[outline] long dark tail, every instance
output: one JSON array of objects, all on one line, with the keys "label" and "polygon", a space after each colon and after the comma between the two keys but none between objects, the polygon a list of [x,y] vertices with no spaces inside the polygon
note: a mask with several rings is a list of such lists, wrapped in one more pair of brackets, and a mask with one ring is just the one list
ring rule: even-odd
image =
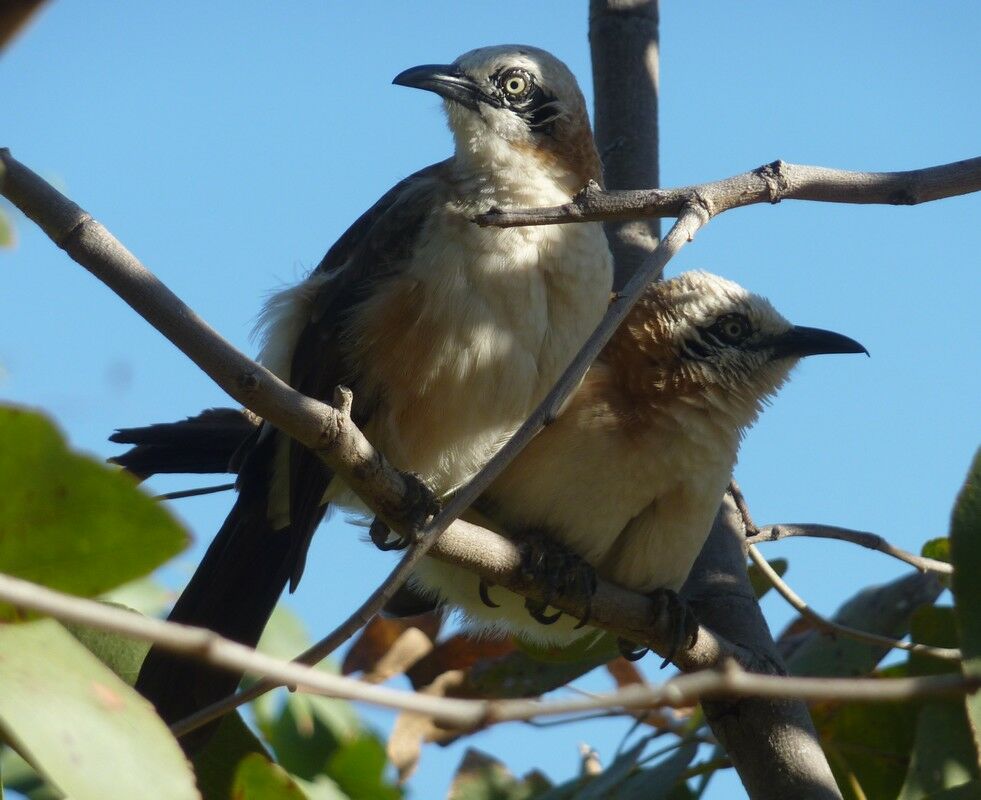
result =
[{"label": "long dark tail", "polygon": [[143,427],[119,429],[110,437],[110,441],[136,446],[109,460],[123,467],[142,480],[155,474],[174,473],[214,473],[237,472],[235,456],[256,432],[257,422],[238,409],[214,408],[178,422],[157,424]]},{"label": "long dark tail", "polygon": [[[287,582],[298,580],[311,537],[327,509],[316,503],[301,518],[278,530],[268,520],[270,476],[278,435],[268,435],[252,447],[239,475],[239,492],[235,504],[169,616],[169,621],[209,628],[223,636],[249,646],[255,646]],[[199,661],[175,655],[154,647],[149,651],[136,682],[136,689],[154,704],[160,716],[171,724],[234,692],[242,676],[237,673],[208,666]],[[185,751],[192,754],[207,742],[218,723],[212,723],[180,739]],[[331,475],[328,470],[318,469],[317,482],[321,498]]]}]

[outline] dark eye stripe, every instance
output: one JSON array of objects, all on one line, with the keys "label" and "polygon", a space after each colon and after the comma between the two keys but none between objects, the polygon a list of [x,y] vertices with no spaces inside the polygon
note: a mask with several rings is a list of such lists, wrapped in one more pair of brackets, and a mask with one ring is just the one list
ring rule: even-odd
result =
[{"label": "dark eye stripe", "polygon": [[685,355],[691,359],[696,360],[703,360],[708,358],[712,349],[700,340],[688,339],[683,344],[683,350]]}]

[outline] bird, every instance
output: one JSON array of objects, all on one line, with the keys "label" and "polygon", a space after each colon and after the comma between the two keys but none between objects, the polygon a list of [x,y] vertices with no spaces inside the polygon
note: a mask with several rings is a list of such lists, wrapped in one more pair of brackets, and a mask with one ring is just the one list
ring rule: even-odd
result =
[{"label": "bird", "polygon": [[[539,403],[604,315],[612,285],[612,257],[600,223],[505,229],[478,226],[472,219],[494,208],[549,206],[565,202],[603,176],[583,96],[571,71],[553,55],[528,45],[502,45],[469,51],[451,63],[417,66],[395,76],[395,85],[431,91],[441,97],[454,143],[454,155],[399,182],[345,231],[306,279],[271,296],[259,318],[260,362],[303,394],[326,401],[340,384],[353,390],[352,419],[395,467],[415,474],[439,497],[445,497],[475,474]],[[261,420],[236,451],[237,494],[234,506],[171,612],[170,621],[206,627],[241,643],[255,645],[283,589],[299,584],[312,534],[331,505],[359,509],[362,503],[313,453]],[[241,676],[151,648],[135,684],[166,722],[176,721],[233,692]],[[193,749],[208,738],[202,734],[184,745]]]},{"label": "bird", "polygon": [[[790,324],[766,299],[712,273],[696,271],[651,284],[608,342],[556,419],[534,438],[477,502],[470,518],[521,544],[533,572],[537,563],[556,564],[573,574],[537,576],[576,589],[595,575],[638,592],[663,597],[678,616],[679,646],[693,622],[677,595],[705,541],[736,462],[740,441],[803,357],[821,354],[868,352],[858,341],[832,331]],[[512,634],[535,646],[560,647],[597,633],[597,629],[538,607],[500,586],[485,586],[476,574],[428,557],[415,570],[410,591],[399,599],[414,612],[439,605],[462,612],[471,630],[488,635]],[[118,460],[136,472],[183,470],[192,462],[207,472],[214,463],[228,463],[236,441],[248,436],[255,423],[235,410],[211,410],[199,418],[125,432],[125,441],[138,445]]]},{"label": "bird", "polygon": [[[535,546],[531,555],[544,563],[557,562],[541,544],[558,544],[603,578],[622,587],[665,599],[677,617],[679,647],[693,632],[693,616],[677,596],[706,540],[735,465],[740,441],[801,358],[819,354],[868,352],[856,340],[827,330],[791,325],[767,300],[718,275],[696,270],[650,285],[597,358],[562,413],[521,452],[478,502],[482,525]],[[502,587],[485,587],[475,574],[433,558],[421,562],[412,579],[413,590],[461,611],[473,631],[509,633],[538,646],[563,647],[597,630],[570,617],[551,614]]]}]

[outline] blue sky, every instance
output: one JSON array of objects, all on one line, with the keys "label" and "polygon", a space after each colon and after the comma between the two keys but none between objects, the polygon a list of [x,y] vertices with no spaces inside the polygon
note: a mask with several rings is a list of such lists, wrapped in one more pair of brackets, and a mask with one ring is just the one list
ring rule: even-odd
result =
[{"label": "blue sky", "polygon": [[[303,276],[349,223],[398,179],[450,153],[450,141],[436,97],[389,83],[406,66],[450,60],[471,47],[514,41],[542,46],[566,60],[591,97],[585,2],[265,3],[51,3],[0,62],[0,143],[95,215],[192,307],[242,350],[255,352],[248,335],[266,293]],[[908,550],[946,531],[951,503],[979,438],[978,300],[981,196],[907,208],[792,203],[735,210],[712,222],[667,270],[708,268],[765,295],[792,321],[839,330],[864,342],[873,358],[823,357],[806,362],[747,438],[736,470],[758,522],[822,522],[878,532]],[[730,3],[665,3],[662,12],[662,183],[680,185],[721,178],[777,159],[853,169],[911,169],[979,155],[981,115],[977,86],[981,8],[977,3]],[[0,252],[0,399],[41,407],[56,417],[74,445],[103,458],[115,452],[105,440],[114,427],[174,419],[229,400],[196,367],[22,218],[17,218],[18,248]],[[319,635],[368,594],[392,563],[335,520],[317,536],[303,584],[289,603]],[[901,575],[903,565],[840,543],[794,541],[765,550],[791,559],[790,581],[818,610],[830,611],[859,587]],[[577,742],[588,741],[608,761],[625,729],[621,721],[538,730],[512,724],[471,739],[520,773],[537,765],[557,779],[575,772]],[[174,586],[186,576],[230,504],[226,495],[175,504],[199,542],[163,573]],[[441,797],[463,749],[428,749],[412,786],[415,798]],[[764,605],[772,626],[779,630],[791,615],[775,598]],[[720,779],[708,796],[729,797],[732,778]],[[156,482],[155,491],[186,487],[184,480]],[[367,713],[380,728],[390,724],[390,714]],[[609,687],[604,676],[586,682],[591,690]]]}]

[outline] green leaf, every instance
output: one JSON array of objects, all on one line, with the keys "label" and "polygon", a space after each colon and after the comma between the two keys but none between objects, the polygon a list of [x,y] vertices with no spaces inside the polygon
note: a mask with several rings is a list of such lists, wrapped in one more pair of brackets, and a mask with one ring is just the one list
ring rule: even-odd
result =
[{"label": "green leaf", "polygon": [[278,763],[293,774],[309,780],[324,772],[328,760],[337,749],[355,738],[361,730],[351,707],[342,700],[292,693],[288,693],[278,716],[271,721],[267,718],[260,722],[260,728],[276,755]]},{"label": "green leaf", "polygon": [[370,733],[366,733],[336,750],[328,760],[325,770],[326,775],[335,781],[338,787],[353,798],[371,798],[371,800],[399,800],[402,796],[402,791],[384,779],[384,771],[387,761],[383,745],[377,737]]},{"label": "green leaf", "polygon": [[619,653],[616,642],[616,637],[608,633],[597,633],[588,634],[567,645],[546,647],[515,637],[515,643],[519,651],[526,654],[537,661],[559,664],[567,664],[575,662],[605,663],[617,657]]},{"label": "green leaf", "polygon": [[[934,574],[914,572],[886,584],[863,589],[841,606],[832,617],[834,621],[847,626],[897,639],[904,637],[909,632],[911,616],[918,608],[933,603],[943,590],[943,586]],[[804,641],[797,646],[787,658],[787,665],[792,674],[800,676],[827,677],[864,675],[870,673],[884,656],[889,652],[888,648],[861,642],[845,637],[829,637],[813,630]]]},{"label": "green leaf", "polygon": [[539,774],[533,773],[519,781],[500,761],[474,748],[468,748],[454,777],[446,800],[529,800],[538,796],[550,786]]},{"label": "green leaf", "polygon": [[471,695],[487,699],[537,696],[563,686],[619,656],[619,650],[604,643],[611,640],[602,636],[596,647],[591,649],[588,656],[579,661],[543,661],[520,649],[480,664],[469,670],[466,686]]},{"label": "green leaf", "polygon": [[951,550],[950,539],[947,537],[939,537],[927,541],[921,548],[921,555],[932,559],[951,563]]},{"label": "green leaf", "polygon": [[636,768],[638,760],[649,743],[649,739],[645,738],[616,758],[607,768],[587,782],[580,791],[572,796],[577,800],[598,800],[611,796],[617,796],[617,789]]},{"label": "green leaf", "polygon": [[[278,762],[293,775],[312,780],[322,773],[329,757],[343,743],[354,739],[361,733],[361,726],[353,707],[345,701],[313,695],[280,691],[265,694],[253,703],[258,726],[276,754]],[[260,651],[281,658],[293,658],[309,646],[309,637],[300,619],[283,605],[278,605],[257,647]],[[333,673],[337,673],[337,667],[329,660],[318,665],[318,669]]]},{"label": "green leaf", "polygon": [[[0,508],[0,571],[66,592],[86,596],[96,595],[151,571],[185,547],[189,537],[165,509],[137,489],[130,478],[91,459],[69,452],[63,438],[50,421],[37,413],[0,406],[0,485],[5,493]],[[0,606],[0,618],[13,618],[13,608]]]},{"label": "green leaf", "polygon": [[[847,798],[894,798],[902,786],[914,737],[914,728],[917,712],[916,707],[910,704],[850,704],[824,703],[812,707],[812,715],[837,782]],[[861,787],[862,794],[849,790],[856,785]]]},{"label": "green leaf", "polygon": [[668,800],[679,786],[686,786],[680,779],[698,751],[698,743],[687,743],[678,748],[676,752],[668,756],[652,767],[640,770],[629,778],[622,786],[616,796],[617,800]]},{"label": "green leaf", "polygon": [[340,790],[334,782],[326,776],[320,775],[316,777],[313,781],[307,781],[295,776],[292,776],[294,782],[302,789],[308,800],[352,800],[349,796]]},{"label": "green leaf", "polygon": [[146,616],[154,617],[159,616],[170,606],[174,598],[173,593],[160,585],[150,578],[144,577],[121,585],[101,595],[100,599],[132,609]]},{"label": "green leaf", "polygon": [[[259,651],[277,658],[292,659],[308,648],[310,644],[310,638],[301,619],[285,605],[279,603],[274,610],[257,646]],[[336,672],[336,668],[331,668],[331,672]]]},{"label": "green leaf", "polygon": [[163,722],[154,714],[149,704],[102,664],[66,630],[50,619],[22,625],[0,625],[0,725],[7,740],[55,785],[75,800],[126,800],[145,796],[149,786],[159,800],[181,800],[199,798],[188,762]]},{"label": "green leaf", "polygon": [[[756,598],[759,599],[774,587],[757,565],[752,563],[747,565],[748,576]],[[787,571],[789,565],[787,559],[781,558],[777,558],[767,562],[774,571],[782,578]]]},{"label": "green leaf", "polygon": [[[951,700],[925,702],[920,708],[916,724],[915,741],[905,781],[898,800],[921,800],[932,792],[957,786],[979,777],[977,759],[968,723],[966,707],[962,701]],[[912,624],[912,639],[921,643],[945,647],[958,647],[958,635],[954,609],[947,607],[923,607],[914,614]],[[910,675],[930,675],[957,672],[957,665],[911,653],[908,663]]]},{"label": "green leaf", "polygon": [[0,770],[3,776],[3,785],[9,789],[17,792],[32,800],[62,800],[64,795],[49,784],[39,775],[35,769],[10,747],[3,747],[0,753]]},{"label": "green leaf", "polygon": [[231,796],[232,800],[307,800],[306,796],[285,770],[262,755],[252,754],[243,758],[236,771]]},{"label": "green leaf", "polygon": [[4,209],[0,209],[0,248],[14,248],[16,241],[14,229],[9,217]]},{"label": "green leaf", "polygon": [[[150,647],[149,643],[127,638],[114,633],[72,623],[67,623],[63,626],[104,664],[130,686],[134,685],[143,661]],[[135,614],[131,609],[123,609]]]},{"label": "green leaf", "polygon": [[897,800],[921,800],[934,791],[954,787],[978,778],[978,768],[970,736],[966,713],[963,703],[951,702],[932,702],[924,706],[920,712],[916,727],[916,737],[906,779]]},{"label": "green leaf", "polygon": [[953,788],[947,789],[928,795],[925,800],[978,800],[981,796],[981,781],[972,781]]},{"label": "green leaf", "polygon": [[[978,578],[981,574],[981,448],[976,454],[964,485],[957,499],[951,520],[951,557],[955,569],[952,581],[956,615],[964,659],[962,669],[966,676],[981,678],[981,582]],[[981,755],[981,692],[966,697],[966,706],[976,752]]]},{"label": "green leaf", "polygon": [[236,775],[237,768],[244,758],[255,755],[269,761],[268,751],[245,723],[237,711],[223,717],[218,727],[203,749],[194,756],[193,763],[199,789],[204,800],[224,800],[231,796],[231,791]]}]

